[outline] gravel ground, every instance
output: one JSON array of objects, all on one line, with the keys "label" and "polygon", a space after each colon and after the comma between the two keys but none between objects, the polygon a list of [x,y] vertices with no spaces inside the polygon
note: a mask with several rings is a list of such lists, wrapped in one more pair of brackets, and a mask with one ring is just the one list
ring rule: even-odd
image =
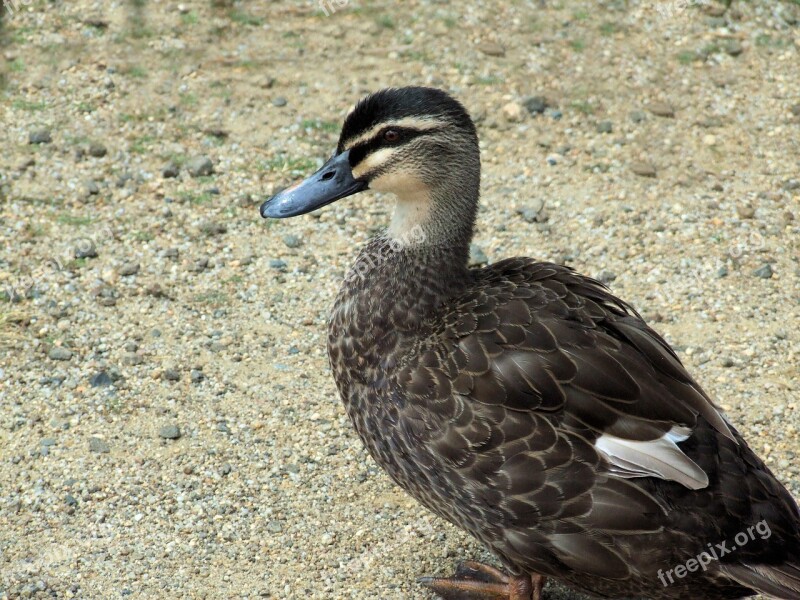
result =
[{"label": "gravel ground", "polygon": [[[256,207],[272,191],[315,169],[333,149],[344,113],[361,94],[387,85],[428,84],[450,89],[469,107],[480,127],[485,175],[475,252],[477,262],[522,254],[565,263],[605,281],[659,329],[784,483],[800,498],[800,68],[800,7],[796,1],[757,0],[725,6],[698,2],[471,2],[464,6],[437,2],[244,2],[214,7],[207,2],[153,2],[145,9],[119,2],[34,0],[5,15],[0,174],[2,221],[0,343],[0,597],[375,598],[430,599],[414,582],[419,575],[450,573],[457,559],[487,557],[473,541],[424,511],[389,481],[364,453],[337,399],[324,350],[326,316],[344,272],[362,243],[388,219],[389,199],[363,194],[299,219],[264,223]],[[556,589],[549,598],[577,597]]]}]

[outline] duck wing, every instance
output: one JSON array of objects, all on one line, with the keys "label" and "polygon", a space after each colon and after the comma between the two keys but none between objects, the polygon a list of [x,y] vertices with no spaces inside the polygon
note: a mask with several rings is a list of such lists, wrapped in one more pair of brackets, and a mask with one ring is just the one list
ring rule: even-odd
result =
[{"label": "duck wing", "polygon": [[492,545],[513,564],[525,564],[534,548],[548,548],[549,558],[534,565],[541,572],[557,573],[556,563],[580,572],[621,579],[630,575],[629,563],[613,542],[621,535],[658,532],[665,526],[666,507],[635,480],[644,477],[676,482],[692,491],[708,486],[708,476],[680,447],[702,419],[720,435],[737,442],[720,412],[689,374],[664,340],[644,323],[637,313],[598,283],[562,266],[512,258],[475,273],[475,283],[448,314],[444,331],[438,330],[435,343],[414,353],[415,359],[398,370],[397,385],[404,390],[406,437],[419,443],[409,451],[426,470],[429,484],[456,505],[446,510],[427,497],[422,501],[485,539],[489,530]]},{"label": "duck wing", "polygon": [[690,436],[700,417],[708,421],[719,434],[736,441],[722,414],[689,374],[666,342],[629,306],[613,296],[603,285],[564,267],[522,259],[509,259],[479,273],[478,284],[451,315],[448,333],[454,347],[449,363],[454,391],[476,403],[502,406],[509,410],[530,411],[549,416],[559,428],[583,436],[606,461],[610,472],[622,477],[656,476],[695,489],[706,487],[709,478],[677,445]]}]

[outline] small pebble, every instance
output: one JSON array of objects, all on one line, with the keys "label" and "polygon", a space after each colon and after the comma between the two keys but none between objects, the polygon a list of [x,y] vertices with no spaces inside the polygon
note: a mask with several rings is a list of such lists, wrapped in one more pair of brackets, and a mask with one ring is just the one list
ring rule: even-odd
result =
[{"label": "small pebble", "polygon": [[125,276],[125,277],[134,275],[138,273],[140,269],[139,263],[135,262],[127,262],[122,265],[119,270],[120,276]]},{"label": "small pebble", "polygon": [[30,132],[29,137],[29,144],[43,144],[50,143],[52,139],[51,133],[49,129],[41,129]]},{"label": "small pebble", "polygon": [[90,378],[90,385],[93,387],[106,387],[112,385],[113,381],[111,377],[107,371],[102,371],[97,373]]},{"label": "small pebble", "polygon": [[281,259],[270,259],[269,264],[270,268],[277,269],[275,270],[285,271],[287,267],[287,263]]},{"label": "small pebble", "polygon": [[533,223],[538,223],[547,221],[547,216],[544,210],[544,201],[540,200],[535,203],[535,204],[524,207],[517,210],[518,214],[520,214],[526,222]]},{"label": "small pebble", "polygon": [[752,219],[755,215],[755,208],[749,205],[745,204],[740,204],[736,206],[737,213],[741,218],[746,219]]},{"label": "small pebble", "polygon": [[497,57],[501,57],[505,56],[506,50],[502,45],[492,42],[485,42],[478,44],[477,49],[482,53],[488,56]]},{"label": "small pebble", "polygon": [[223,234],[227,232],[227,226],[225,223],[212,221],[206,221],[200,226],[200,230],[206,235],[210,237],[217,236]]},{"label": "small pebble", "polygon": [[597,278],[599,281],[606,285],[614,281],[618,277],[615,273],[609,270],[603,270],[598,274]]},{"label": "small pebble", "polygon": [[488,256],[485,253],[477,244],[471,242],[470,249],[469,266],[479,266],[488,264],[489,262]]},{"label": "small pebble", "polygon": [[121,359],[122,364],[128,366],[134,366],[138,365],[143,364],[144,358],[141,354],[134,352],[126,352]]},{"label": "small pebble", "polygon": [[613,125],[611,121],[606,120],[598,123],[596,129],[598,133],[605,134],[609,134],[613,132]]},{"label": "small pebble", "polygon": [[547,99],[543,96],[534,96],[528,98],[524,100],[523,104],[528,111],[532,115],[543,114],[548,107],[548,103]]},{"label": "small pebble", "polygon": [[800,179],[789,179],[784,182],[782,186],[784,190],[788,191],[792,191],[800,189]]},{"label": "small pebble", "polygon": [[50,349],[48,354],[49,358],[53,360],[62,361],[68,361],[73,357],[73,352],[66,348],[59,346],[55,346]]},{"label": "small pebble", "polygon": [[664,102],[653,102],[646,107],[653,115],[665,118],[675,118],[675,113],[674,109],[671,105]]},{"label": "small pebble", "polygon": [[283,237],[283,242],[287,247],[295,249],[300,247],[303,243],[302,239],[298,236],[294,234],[288,234]]},{"label": "small pebble", "polygon": [[756,277],[764,279],[770,279],[773,275],[773,269],[769,263],[765,263],[760,267],[753,272]]},{"label": "small pebble", "polygon": [[186,168],[189,174],[193,177],[198,177],[211,175],[213,173],[214,169],[213,163],[209,157],[205,156],[198,156],[187,161]]},{"label": "small pebble", "polygon": [[163,439],[167,439],[174,440],[179,439],[182,435],[180,428],[176,425],[169,425],[162,427],[159,431],[159,437]]},{"label": "small pebble", "polygon": [[655,178],[657,175],[656,169],[652,164],[640,161],[635,162],[631,163],[631,171],[635,174],[642,177]]},{"label": "small pebble", "polygon": [[646,112],[639,110],[634,110],[629,113],[629,117],[634,123],[638,123],[643,122],[646,118]]},{"label": "small pebble", "polygon": [[89,155],[96,158],[100,158],[105,157],[107,153],[107,149],[102,143],[94,142],[90,144],[88,151]]},{"label": "small pebble", "polygon": [[162,177],[167,178],[174,178],[178,177],[180,170],[179,166],[175,162],[170,162],[161,169]]},{"label": "small pebble", "polygon": [[725,52],[731,56],[737,56],[741,55],[744,50],[743,46],[739,41],[734,39],[731,39],[726,41],[725,48]]},{"label": "small pebble", "polygon": [[502,107],[502,112],[506,120],[512,123],[516,123],[523,120],[523,107],[519,103],[515,102],[509,102]]},{"label": "small pebble", "polygon": [[90,452],[97,453],[110,453],[110,448],[109,444],[102,439],[95,437],[91,437],[89,440],[89,448]]},{"label": "small pebble", "polygon": [[85,187],[87,195],[98,195],[100,192],[100,188],[98,184],[94,180],[90,180],[86,182]]}]

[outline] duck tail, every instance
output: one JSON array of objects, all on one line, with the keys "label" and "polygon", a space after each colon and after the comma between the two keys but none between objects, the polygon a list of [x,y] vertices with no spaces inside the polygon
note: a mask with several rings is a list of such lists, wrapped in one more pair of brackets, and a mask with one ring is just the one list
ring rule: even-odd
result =
[{"label": "duck tail", "polygon": [[800,596],[800,560],[777,565],[751,564],[742,563],[720,567],[728,576],[745,586],[753,589],[766,596],[780,600],[797,600]]}]

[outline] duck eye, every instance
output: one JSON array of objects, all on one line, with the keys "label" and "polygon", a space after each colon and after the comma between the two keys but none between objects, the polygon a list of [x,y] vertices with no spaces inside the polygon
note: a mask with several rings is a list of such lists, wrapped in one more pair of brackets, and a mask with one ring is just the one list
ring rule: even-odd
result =
[{"label": "duck eye", "polygon": [[387,129],[383,134],[383,139],[388,142],[395,142],[399,140],[400,136],[399,130],[392,129]]}]

